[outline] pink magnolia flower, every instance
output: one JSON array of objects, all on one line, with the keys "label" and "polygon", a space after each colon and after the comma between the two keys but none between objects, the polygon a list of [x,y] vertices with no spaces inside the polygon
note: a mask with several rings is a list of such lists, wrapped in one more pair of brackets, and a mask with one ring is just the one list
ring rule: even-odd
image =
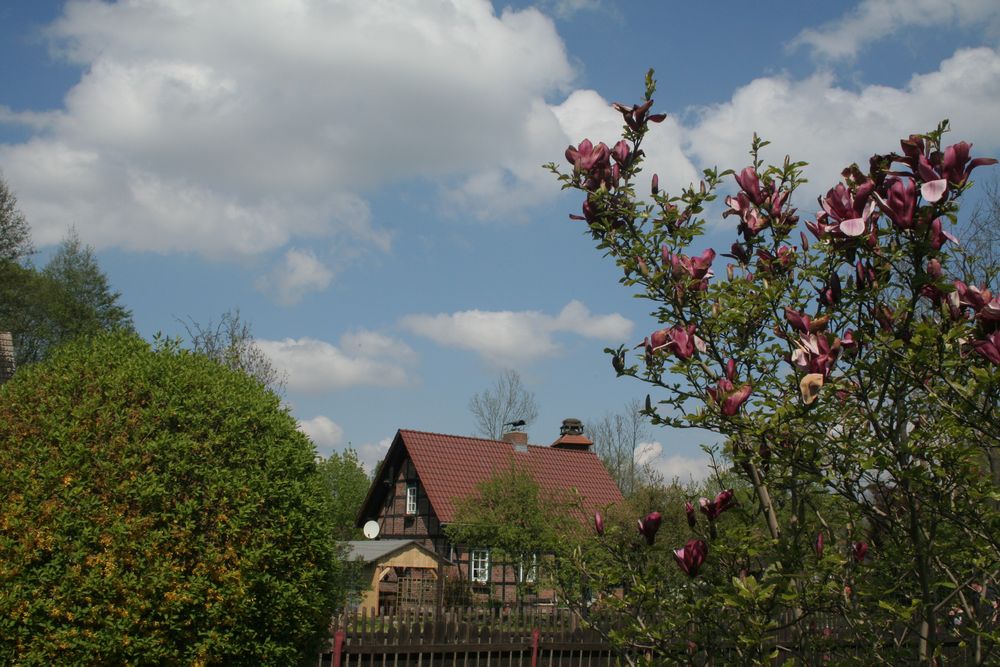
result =
[{"label": "pink magnolia flower", "polygon": [[964,308],[969,308],[977,315],[990,303],[995,300],[990,290],[984,287],[979,287],[974,285],[970,286],[959,280],[955,280],[954,283],[960,306]]},{"label": "pink magnolia flower", "polygon": [[721,492],[711,501],[703,497],[699,501],[701,511],[710,521],[714,521],[725,511],[731,508],[734,504],[734,494],[732,488]]},{"label": "pink magnolia flower", "polygon": [[742,190],[753,204],[759,206],[764,203],[765,197],[762,191],[760,181],[753,166],[748,166],[739,173],[735,175],[735,179]]},{"label": "pink magnolia flower", "polygon": [[638,528],[639,532],[645,539],[648,545],[654,544],[656,534],[662,522],[662,515],[655,511],[650,513],[643,519],[638,520]]},{"label": "pink magnolia flower", "polygon": [[801,335],[796,344],[796,349],[791,356],[792,363],[803,372],[810,373],[817,373],[822,375],[824,379],[828,379],[839,355],[842,343],[839,338],[834,337],[832,344],[827,334],[820,333],[810,334]]},{"label": "pink magnolia flower", "polygon": [[861,236],[866,231],[868,222],[873,211],[873,203],[868,200],[871,188],[859,189],[860,197],[853,193],[844,183],[839,183],[824,196],[819,199],[822,211],[817,214],[817,223],[824,225],[825,234],[834,236],[851,237]]},{"label": "pink magnolia flower", "polygon": [[620,103],[615,103],[611,106],[623,115],[624,122],[633,130],[638,130],[646,121],[654,123],[660,123],[666,118],[666,114],[649,114],[648,112],[654,100],[647,100],[641,105],[634,105],[628,107]]},{"label": "pink magnolia flower", "polygon": [[716,254],[713,248],[707,249],[698,256],[690,257],[680,253],[672,254],[664,244],[661,250],[663,264],[671,266],[671,274],[675,280],[688,279],[689,281],[686,287],[705,292],[708,286],[708,279],[712,277],[711,266]]},{"label": "pink magnolia flower", "polygon": [[771,273],[785,272],[793,267],[795,262],[795,247],[790,247],[786,245],[781,245],[774,254],[766,250],[762,249],[757,249],[758,265],[760,271]]},{"label": "pink magnolia flower", "polygon": [[573,164],[575,173],[582,178],[581,184],[588,190],[597,190],[616,181],[617,177],[611,165],[611,150],[602,142],[595,147],[589,139],[585,139],[576,147],[570,145],[565,152],[566,159]]},{"label": "pink magnolia flower", "polygon": [[697,520],[695,510],[693,504],[690,502],[685,502],[685,511],[687,520],[689,527],[693,528],[696,526]]},{"label": "pink magnolia flower", "polygon": [[1000,365],[1000,329],[992,333],[982,340],[977,340],[972,342],[973,347],[976,352],[996,365]]},{"label": "pink magnolia flower", "polygon": [[605,530],[603,517],[599,511],[595,513],[594,519],[595,529],[598,536],[603,536]]},{"label": "pink magnolia flower", "polygon": [[839,303],[842,293],[842,289],[840,277],[836,272],[832,272],[826,286],[820,290],[819,299],[822,305],[833,306]]},{"label": "pink magnolia flower", "polygon": [[964,187],[972,170],[979,166],[996,164],[998,160],[991,158],[978,158],[970,160],[971,144],[963,141],[946,148],[943,154],[933,154],[929,157],[922,152],[916,156],[916,172],[924,182],[921,187],[921,194],[929,203],[934,203],[942,199],[952,185],[958,188]]},{"label": "pink magnolia flower", "polygon": [[617,164],[623,167],[627,166],[628,164],[631,153],[630,147],[627,142],[623,140],[619,140],[611,150],[611,156]]},{"label": "pink magnolia flower", "polygon": [[681,360],[687,360],[694,356],[698,341],[695,335],[696,326],[692,324],[685,327],[675,327],[662,329],[651,334],[648,340],[647,355],[663,350],[671,352]]},{"label": "pink magnolia flower", "polygon": [[723,416],[733,416],[737,414],[740,408],[748,399],[752,391],[752,387],[749,383],[745,384],[738,389],[734,385],[732,380],[728,378],[723,378],[718,383],[717,388],[708,388],[707,392],[712,402],[720,405]]},{"label": "pink magnolia flower", "polygon": [[673,554],[678,565],[685,574],[692,578],[696,577],[707,556],[708,550],[707,544],[702,540],[692,539],[686,543],[684,547],[674,550]]},{"label": "pink magnolia flower", "polygon": [[937,218],[931,222],[931,232],[930,237],[931,247],[935,250],[940,250],[946,241],[950,241],[955,244],[959,243],[958,238],[943,228],[941,218]]},{"label": "pink magnolia flower", "polygon": [[723,214],[723,218],[732,215],[736,215],[742,220],[738,230],[748,239],[766,228],[770,223],[767,217],[762,216],[757,208],[745,192],[740,192],[733,196],[727,196],[725,202],[729,208]]},{"label": "pink magnolia flower", "polygon": [[964,186],[970,174],[975,167],[997,164],[997,160],[993,158],[980,158],[970,159],[969,155],[972,145],[963,141],[946,148],[941,161],[941,174],[950,183],[958,187]]},{"label": "pink magnolia flower", "polygon": [[856,288],[860,290],[877,283],[877,277],[874,268],[870,262],[864,263],[859,259],[855,265]]},{"label": "pink magnolia flower", "polygon": [[899,229],[911,229],[914,224],[914,216],[917,201],[914,181],[909,178],[892,177],[887,180],[888,186],[887,193],[884,199],[876,192],[875,197],[879,205],[886,214]]},{"label": "pink magnolia flower", "polygon": [[818,559],[822,559],[824,551],[824,534],[822,531],[818,531],[816,539],[814,543],[814,550]]},{"label": "pink magnolia flower", "polygon": [[854,560],[859,563],[863,563],[868,552],[868,545],[862,541],[858,541],[853,544],[852,553]]}]

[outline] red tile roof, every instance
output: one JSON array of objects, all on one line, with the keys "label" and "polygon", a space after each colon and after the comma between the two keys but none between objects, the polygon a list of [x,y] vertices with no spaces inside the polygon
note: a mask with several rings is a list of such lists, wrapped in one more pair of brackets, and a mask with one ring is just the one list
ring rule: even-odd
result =
[{"label": "red tile roof", "polygon": [[455,511],[455,499],[467,496],[475,491],[476,485],[515,464],[530,473],[541,489],[551,491],[566,491],[574,489],[579,493],[583,510],[589,517],[596,510],[622,500],[621,492],[594,452],[585,450],[555,448],[546,446],[528,445],[526,451],[518,452],[511,443],[484,439],[407,430],[400,430],[397,435],[408,452],[437,517],[443,523],[451,522]]}]

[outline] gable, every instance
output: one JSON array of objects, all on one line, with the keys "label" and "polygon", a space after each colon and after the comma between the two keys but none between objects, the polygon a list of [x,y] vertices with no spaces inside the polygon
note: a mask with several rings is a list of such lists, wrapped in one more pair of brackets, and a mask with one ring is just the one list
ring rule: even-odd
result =
[{"label": "gable", "polygon": [[542,490],[558,492],[574,491],[579,495],[585,516],[623,499],[620,491],[596,455],[592,451],[528,445],[525,451],[516,451],[508,442],[407,430],[399,430],[358,515],[358,524],[375,515],[391,488],[384,481],[391,469],[396,469],[408,457],[414,464],[423,489],[437,518],[443,523],[449,523],[454,516],[456,500],[474,493],[477,485],[499,472],[515,465],[531,475]]}]

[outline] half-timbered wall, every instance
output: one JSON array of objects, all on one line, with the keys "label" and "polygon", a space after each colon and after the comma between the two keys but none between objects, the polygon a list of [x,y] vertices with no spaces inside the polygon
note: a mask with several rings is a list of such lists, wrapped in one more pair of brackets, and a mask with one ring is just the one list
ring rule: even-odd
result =
[{"label": "half-timbered wall", "polygon": [[[413,464],[408,456],[403,456],[398,470],[393,472],[391,488],[385,496],[378,520],[380,527],[380,537],[384,539],[416,539],[428,548],[453,562],[455,566],[448,568],[447,576],[457,578],[467,583],[474,597],[491,599],[512,604],[516,599],[517,565],[503,565],[492,558],[489,582],[473,582],[471,576],[471,548],[452,545],[443,532],[442,526],[431,505]],[[413,485],[417,488],[416,513],[407,513],[407,489]],[[552,596],[552,591],[540,591],[532,595],[540,601],[548,601]]]}]

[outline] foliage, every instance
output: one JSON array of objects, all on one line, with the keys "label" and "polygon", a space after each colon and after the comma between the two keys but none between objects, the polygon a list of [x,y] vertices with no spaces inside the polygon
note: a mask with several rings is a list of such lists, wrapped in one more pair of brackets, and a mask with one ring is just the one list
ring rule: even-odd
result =
[{"label": "foliage", "polygon": [[17,207],[17,198],[0,175],[0,263],[7,262],[18,262],[34,252],[30,237],[30,229],[24,215]]},{"label": "foliage", "polygon": [[355,524],[358,513],[367,493],[371,481],[358,459],[357,454],[353,449],[348,449],[340,453],[334,452],[328,458],[317,461],[317,467],[325,485],[333,500],[333,517],[332,530],[340,540],[360,539],[361,535]]},{"label": "foliage", "polygon": [[[453,521],[444,527],[445,532],[452,543],[474,548],[490,548],[492,561],[524,564],[532,561],[535,555],[561,553],[578,540],[581,525],[575,501],[569,494],[543,490],[528,471],[514,465],[509,468],[496,471],[491,477],[479,483],[474,493],[465,498],[457,499]],[[540,557],[539,564],[544,572],[546,560]]]},{"label": "foliage", "polygon": [[499,376],[493,387],[476,394],[470,399],[468,407],[475,420],[478,433],[484,437],[499,440],[510,424],[523,420],[523,426],[528,426],[537,418],[538,410],[534,394],[524,387],[519,373],[509,368]]},{"label": "foliage", "polygon": [[586,427],[586,434],[594,443],[594,450],[625,497],[631,497],[646,488],[663,485],[662,475],[647,462],[636,461],[639,445],[651,438],[642,405],[637,399],[626,404],[621,412],[607,414],[595,422],[589,423]]},{"label": "foliage", "polygon": [[69,340],[79,335],[132,327],[131,312],[119,303],[120,293],[111,289],[108,279],[98,265],[92,247],[81,244],[77,233],[71,229],[43,270],[42,274],[62,288],[63,298],[52,307],[59,308],[56,318],[64,323],[64,339]]},{"label": "foliage", "polygon": [[[901,154],[874,155],[866,171],[853,164],[820,201],[822,210],[800,230],[793,194],[803,182],[802,164],[787,158],[778,166],[766,166],[760,155],[768,142],[753,137],[750,166],[735,172],[706,169],[703,180],[673,196],[662,190],[655,174],[638,195],[643,137],[664,116],[649,113],[655,85],[650,75],[642,104],[615,106],[625,121],[623,139],[612,147],[587,141],[566,150],[570,174],[549,165],[566,187],[586,193],[580,221],[622,272],[622,283],[650,301],[661,328],[647,336],[636,359],[626,345],[609,351],[615,372],[647,382],[654,390],[644,410],[654,424],[705,429],[721,435],[743,485],[689,507],[692,540],[669,553],[657,546],[631,553],[604,539],[603,560],[580,555],[579,569],[602,587],[628,581],[623,597],[607,603],[627,624],[614,638],[625,646],[640,647],[664,662],[728,661],[765,665],[777,650],[768,639],[780,626],[790,635],[779,650],[804,661],[848,648],[838,661],[933,664],[949,637],[967,644],[976,664],[996,659],[996,590],[1000,569],[998,490],[984,470],[1000,442],[996,399],[1000,390],[1000,301],[984,288],[947,278],[956,253],[945,226],[954,224],[972,169],[995,161],[971,158],[969,143],[943,144],[946,126],[901,140]],[[724,256],[733,261],[720,269],[714,248],[697,248],[719,190],[729,175],[736,183],[723,215],[736,219],[738,235]],[[837,644],[815,626],[820,614],[832,614],[844,624]]]},{"label": "foliage", "polygon": [[267,388],[278,393],[283,392],[286,379],[285,374],[277,369],[256,343],[251,324],[241,318],[239,309],[224,312],[217,324],[212,321],[203,326],[199,323],[189,319],[184,325],[194,351],[205,355],[230,369],[242,372],[254,378]]},{"label": "foliage", "polygon": [[313,650],[339,600],[339,555],[330,527],[332,508],[310,444],[275,395],[247,377],[162,340],[155,348],[135,336],[121,332],[79,341],[59,350],[47,361],[24,368],[0,390],[0,663],[27,665],[72,664],[293,664]]},{"label": "foliage", "polygon": [[111,289],[107,277],[99,267],[91,247],[82,245],[72,230],[42,271],[10,261],[0,261],[0,329],[13,333],[17,366],[44,360],[56,348],[75,339],[121,328],[128,330],[132,328],[131,312],[119,303],[120,293]]}]

